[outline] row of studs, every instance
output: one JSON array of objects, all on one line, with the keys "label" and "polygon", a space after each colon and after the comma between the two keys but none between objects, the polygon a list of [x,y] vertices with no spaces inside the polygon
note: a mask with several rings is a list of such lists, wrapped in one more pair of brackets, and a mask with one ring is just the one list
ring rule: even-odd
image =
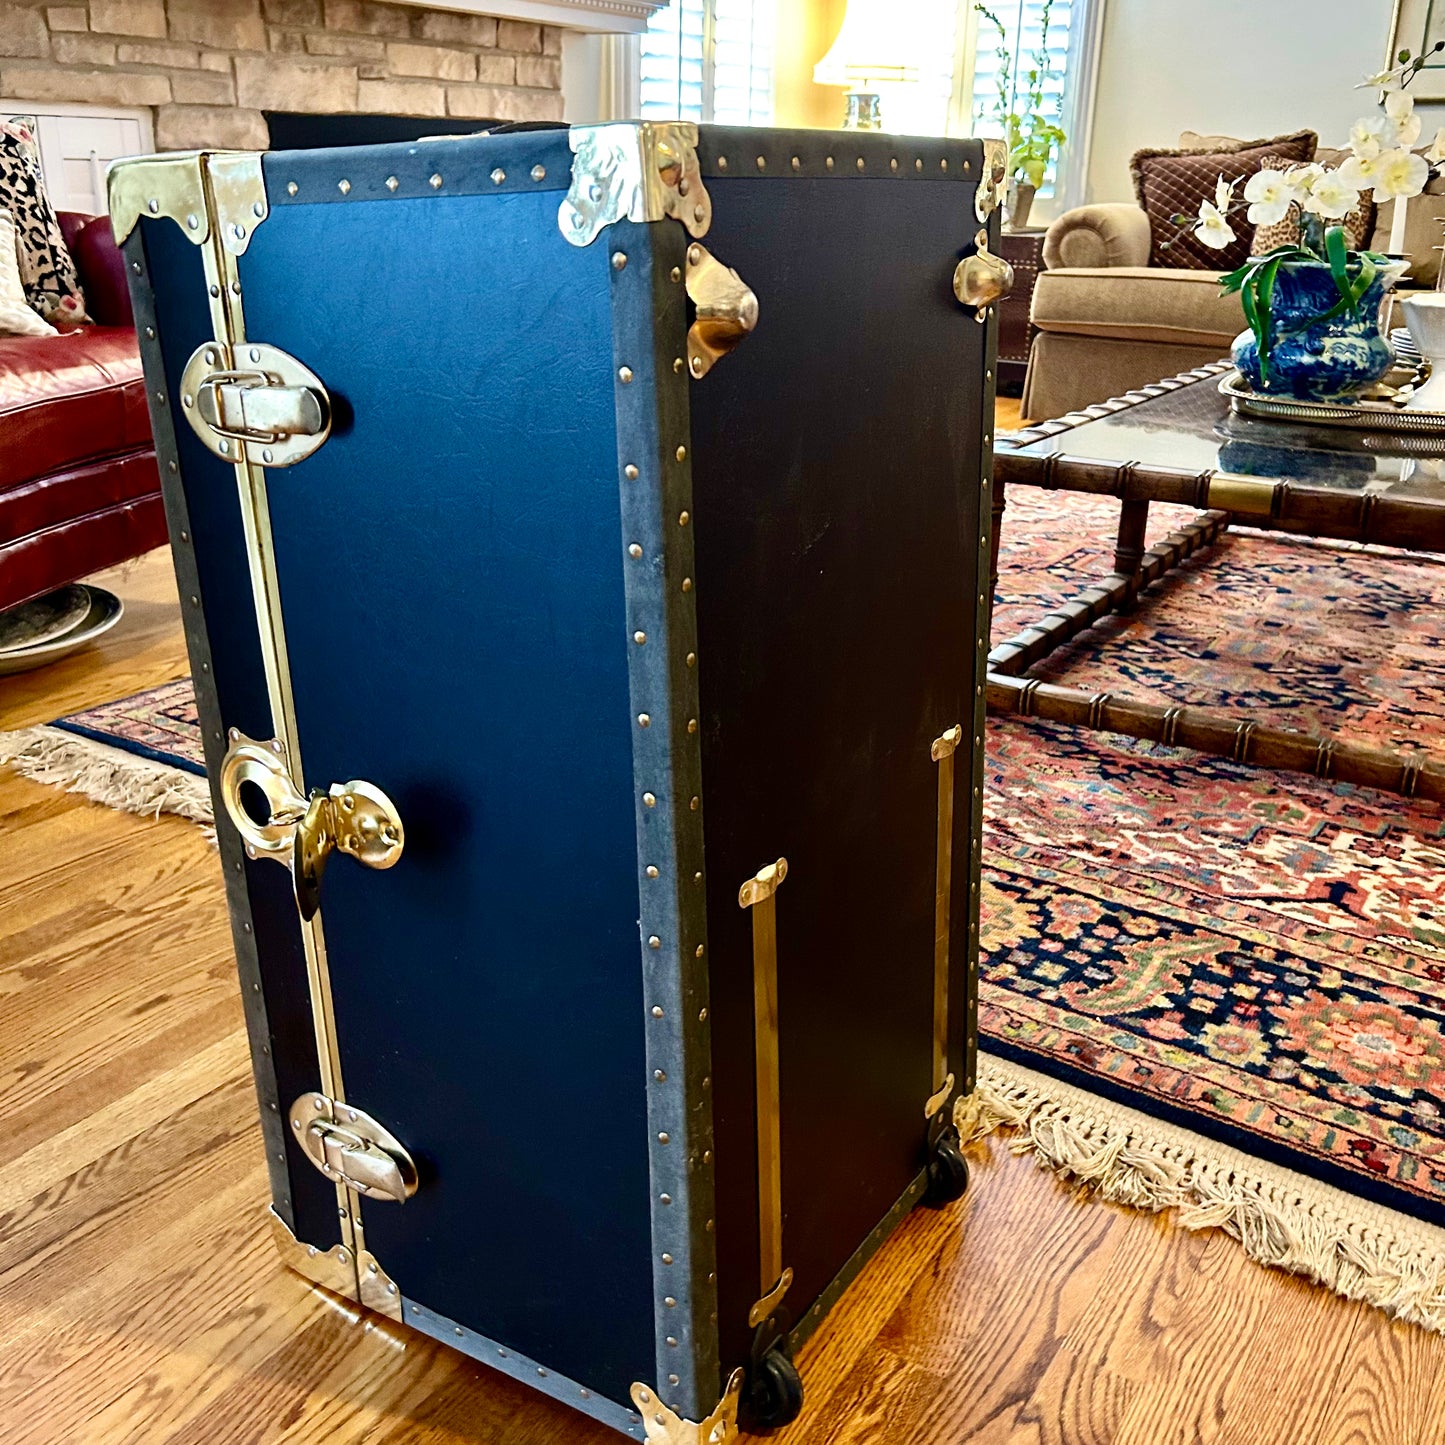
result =
[{"label": "row of studs", "polygon": [[[696,1361],[696,1351],[680,1354],[697,1319],[679,1308],[678,1287],[664,1282],[674,1269],[697,1290],[692,1249],[692,1171],[712,1166],[710,1129],[687,1116],[692,1083],[698,1086],[692,1112],[705,1114],[711,1077],[687,1078],[688,1066],[704,1052],[704,1038],[689,1047],[688,1033],[706,1028],[708,1016],[701,935],[703,888],[700,793],[686,788],[688,818],[652,785],[641,789],[638,834],[643,861],[644,977],[650,991],[648,1048],[653,1234],[662,1270],[657,1272],[659,1358]],[[700,777],[696,673],[694,585],[691,573],[689,456],[686,442],[668,442],[656,437],[656,484],[631,460],[622,461],[622,513],[627,540],[626,589],[634,649],[661,647],[661,653],[634,652],[630,671],[638,732],[635,754],[640,779],[661,764],[670,764],[674,786],[686,771]],[[650,317],[654,311],[650,270],[640,266],[627,278],[628,254],[620,248],[611,254],[615,305],[623,315],[629,302]],[[618,420],[648,397],[631,391],[638,381],[632,365],[617,357]],[[654,719],[652,698],[660,684],[669,699],[668,716]],[[686,1365],[678,1364],[662,1373],[667,1386],[680,1387]],[[657,410],[667,415],[667,380],[657,377]],[[673,887],[672,907],[658,899],[653,884]],[[670,835],[667,849],[652,848],[649,841],[660,830]],[[682,286],[683,268],[671,266],[667,285]],[[658,243],[681,235],[665,225],[655,236]],[[695,915],[693,943],[684,941],[687,916]],[[686,383],[671,382],[676,400],[686,401]],[[672,360],[673,377],[685,376],[681,357]],[[661,636],[669,621],[680,628],[677,637]],[[709,1207],[703,1233],[715,1230]],[[707,1271],[707,1287],[716,1287],[715,1270]],[[679,290],[675,307],[680,315],[684,304]],[[657,859],[669,863],[665,879]]]},{"label": "row of studs", "polygon": [[[888,169],[890,174],[907,174],[907,166],[896,156],[889,158]],[[797,155],[791,155],[790,168],[793,173],[801,173],[812,164]],[[729,172],[731,163],[726,155],[720,153],[713,163],[717,172],[724,174]],[[957,162],[957,173],[963,177],[972,176],[972,164],[965,158]],[[766,172],[769,164],[768,158],[761,153],[754,157],[754,167],[759,172]],[[837,166],[836,157],[829,155],[824,158],[823,168],[826,173],[834,173]],[[860,154],[854,160],[854,169],[859,173],[867,171],[867,159]],[[915,157],[913,161],[914,174],[923,174],[926,168],[924,157]],[[948,157],[940,157],[938,164],[939,173],[947,175],[950,169]]]},{"label": "row of studs", "polygon": [[[543,165],[537,164],[530,168],[529,177],[535,184],[546,180],[547,172]],[[490,172],[489,178],[494,186],[500,186],[507,181],[507,172],[500,166]],[[433,190],[441,190],[446,182],[441,172],[434,172],[428,177],[427,184]],[[349,196],[353,188],[351,180],[346,176],[336,181],[336,190],[344,197]],[[389,193],[396,194],[402,181],[393,173],[385,178],[383,185]],[[293,179],[287,182],[285,187],[288,197],[296,198],[301,190],[300,182]]]},{"label": "row of studs", "polygon": [[[186,498],[180,476],[175,427],[164,386],[164,363],[157,337],[153,291],[141,257],[144,253],[141,227],[135,229],[126,244],[131,270],[140,283],[133,290],[143,368],[151,398],[150,412],[158,462],[164,464],[163,495],[178,585],[187,602],[186,638],[206,750],[209,778],[217,775],[224,739],[214,679],[208,633],[201,607],[198,563],[193,549]],[[285,1145],[267,1013],[260,980],[260,970],[238,834],[225,824],[217,828],[217,842],[225,867],[225,884],[253,1069],[262,1108],[262,1128],[273,1198],[278,1212],[294,1231]]]}]

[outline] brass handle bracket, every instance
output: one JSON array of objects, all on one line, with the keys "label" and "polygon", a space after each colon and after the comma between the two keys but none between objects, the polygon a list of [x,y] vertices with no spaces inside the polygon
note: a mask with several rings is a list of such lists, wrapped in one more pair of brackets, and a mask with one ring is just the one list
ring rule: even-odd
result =
[{"label": "brass handle bracket", "polygon": [[991,306],[1012,290],[1015,275],[1010,264],[989,251],[987,229],[980,229],[976,235],[974,252],[959,262],[954,274],[953,287],[956,297],[963,305],[975,308],[976,320],[985,322]]},{"label": "brass handle bracket", "polygon": [[[332,851],[341,851],[366,867],[382,870],[395,866],[404,848],[404,829],[397,808],[379,787],[358,779],[306,795],[297,788],[287,765],[282,741],[259,742],[231,729],[231,741],[220,770],[220,790],[226,813],[238,830],[249,858],[268,857],[290,868],[298,909],[303,919],[312,919],[318,910],[321,879]],[[250,808],[244,791],[248,786],[257,790]]]},{"label": "brass handle bracket", "polygon": [[702,245],[693,242],[687,249],[685,273],[686,292],[694,307],[695,316],[687,335],[688,367],[693,379],[700,379],[708,373],[716,362],[739,345],[755,328],[758,317],[758,298],[736,272],[719,261]]}]

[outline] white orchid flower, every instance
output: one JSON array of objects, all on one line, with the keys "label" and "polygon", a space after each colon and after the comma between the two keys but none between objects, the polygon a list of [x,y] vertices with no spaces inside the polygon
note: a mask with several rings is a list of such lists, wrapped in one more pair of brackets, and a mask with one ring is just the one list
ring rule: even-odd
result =
[{"label": "white orchid flower", "polygon": [[1206,199],[1200,203],[1198,220],[1193,229],[1194,236],[1203,244],[1213,249],[1224,250],[1236,239],[1235,233],[1219,207]]},{"label": "white orchid flower", "polygon": [[1254,173],[1247,181],[1244,190],[1244,197],[1251,203],[1247,212],[1247,220],[1254,225],[1273,225],[1283,220],[1292,204],[1302,199],[1302,192],[1292,181],[1290,172],[1265,169]]},{"label": "white orchid flower", "polygon": [[1221,173],[1216,184],[1214,206],[1221,212],[1227,212],[1234,199],[1234,188],[1237,183],[1236,179],[1227,182]]},{"label": "white orchid flower", "polygon": [[1384,101],[1385,111],[1395,128],[1395,145],[1410,148],[1419,138],[1422,126],[1421,118],[1414,112],[1414,101],[1407,91],[1389,92]]},{"label": "white orchid flower", "polygon": [[1370,88],[1396,90],[1402,85],[1403,73],[1409,62],[1407,61],[1368,76],[1354,88]]},{"label": "white orchid flower", "polygon": [[1356,152],[1339,167],[1338,173],[1344,183],[1360,191],[1373,189],[1377,184],[1382,168],[1385,152],[1369,156],[1364,156]]},{"label": "white orchid flower", "polygon": [[1358,118],[1350,130],[1349,141],[1350,148],[1355,156],[1364,159],[1373,158],[1396,144],[1396,123],[1389,115],[1377,114]]},{"label": "white orchid flower", "polygon": [[1305,210],[1328,220],[1338,220],[1344,218],[1358,203],[1358,190],[1349,185],[1337,171],[1326,170],[1314,184],[1303,204]]},{"label": "white orchid flower", "polygon": [[1445,159],[1445,127],[1438,128],[1433,140],[1424,153],[1426,159],[1432,164],[1437,164]]},{"label": "white orchid flower", "polygon": [[[1404,148],[1386,152],[1376,159],[1377,175],[1373,183],[1374,196],[1377,202],[1387,199],[1409,199],[1422,193],[1429,178],[1429,164],[1424,157]],[[1354,178],[1346,176],[1347,183]]]}]

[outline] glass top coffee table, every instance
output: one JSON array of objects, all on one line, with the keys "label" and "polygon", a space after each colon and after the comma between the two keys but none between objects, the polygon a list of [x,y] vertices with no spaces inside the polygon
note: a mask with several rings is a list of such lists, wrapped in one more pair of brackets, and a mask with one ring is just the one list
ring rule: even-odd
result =
[{"label": "glass top coffee table", "polygon": [[[996,588],[999,544],[1008,487],[1025,486],[1118,498],[1121,505],[1113,573],[990,651],[988,702],[993,712],[1015,713],[1112,731],[1270,767],[1275,766],[1445,802],[1445,762],[1258,724],[1204,708],[1160,706],[1112,693],[1091,693],[1022,676],[1028,669],[1110,612],[1128,610],[1139,593],[1189,556],[1214,542],[1232,522],[1273,531],[1445,553],[1445,436],[1403,435],[1234,416],[1218,384],[1231,366],[1219,362],[998,439],[994,453],[992,579]],[[1201,508],[1199,516],[1149,549],[1143,547],[1150,504],[1157,501]]]}]

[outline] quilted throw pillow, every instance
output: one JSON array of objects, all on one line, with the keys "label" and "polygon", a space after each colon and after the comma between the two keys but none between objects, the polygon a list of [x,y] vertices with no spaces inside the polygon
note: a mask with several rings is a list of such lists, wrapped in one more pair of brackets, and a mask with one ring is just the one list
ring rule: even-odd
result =
[{"label": "quilted throw pillow", "polygon": [[1242,183],[1263,166],[1265,159],[1272,156],[1291,164],[1308,162],[1314,158],[1318,137],[1311,131],[1245,143],[1221,151],[1141,150],[1130,161],[1137,198],[1149,219],[1151,231],[1150,266],[1227,272],[1240,266],[1249,256],[1252,233],[1241,212],[1229,218],[1237,238],[1226,250],[1213,250],[1195,239],[1189,226],[1179,227],[1171,218],[1179,214],[1195,218],[1201,199],[1212,199],[1218,177],[1237,181],[1236,196],[1242,191]]},{"label": "quilted throw pillow", "polygon": [[76,266],[65,244],[56,213],[46,193],[30,149],[28,134],[15,126],[0,126],[0,205],[11,213],[18,240],[19,269],[26,299],[42,319],[70,324],[87,321]]},{"label": "quilted throw pillow", "polygon": [[27,302],[20,277],[14,220],[8,210],[0,209],[0,335],[32,336],[57,334],[56,329],[41,319]]},{"label": "quilted throw pillow", "polygon": [[[1301,213],[1298,205],[1291,205],[1290,210],[1280,222],[1255,227],[1251,248],[1251,255],[1263,255],[1280,246],[1299,244],[1301,232]],[[1353,250],[1365,249],[1373,235],[1376,223],[1376,206],[1370,192],[1360,194],[1358,204],[1338,223],[1343,227],[1347,248]],[[1269,155],[1262,163],[1261,170],[1288,170],[1298,163]],[[1323,164],[1336,168],[1348,152],[1318,151],[1315,158]]]}]

